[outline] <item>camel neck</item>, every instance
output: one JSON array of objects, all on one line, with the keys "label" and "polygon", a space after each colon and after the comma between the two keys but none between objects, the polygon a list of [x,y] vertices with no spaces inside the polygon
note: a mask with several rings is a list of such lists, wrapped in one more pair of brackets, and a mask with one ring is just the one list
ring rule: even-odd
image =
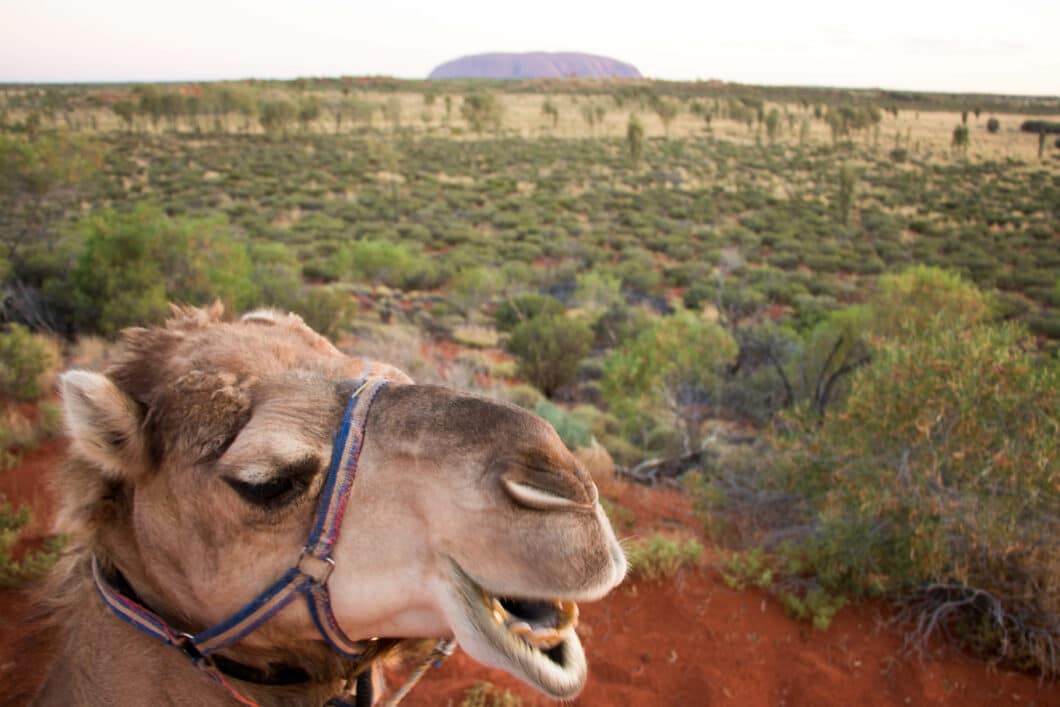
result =
[{"label": "camel neck", "polygon": [[[234,705],[233,698],[204,672],[200,670],[179,650],[161,643],[117,618],[102,601],[87,572],[63,601],[62,616],[54,617],[63,630],[56,634],[55,659],[34,702],[39,705],[77,704],[107,704],[121,707],[146,704],[207,705]],[[239,666],[231,680],[240,692],[263,707],[274,705],[319,705],[335,693],[341,684],[341,668],[333,658],[316,666],[285,653],[254,655],[236,650],[225,651],[226,667]],[[266,685],[255,679],[264,675],[268,681],[286,683]]]}]

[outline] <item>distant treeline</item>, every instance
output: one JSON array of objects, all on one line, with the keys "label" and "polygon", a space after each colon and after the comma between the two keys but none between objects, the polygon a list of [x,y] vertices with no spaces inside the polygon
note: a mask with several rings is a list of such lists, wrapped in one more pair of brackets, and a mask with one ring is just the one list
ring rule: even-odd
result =
[{"label": "distant treeline", "polygon": [[[507,93],[549,93],[554,94],[609,95],[634,101],[650,100],[654,97],[670,97],[684,99],[748,99],[781,103],[800,103],[804,105],[875,105],[890,113],[899,110],[935,111],[965,111],[1043,115],[1060,113],[1060,96],[1047,97],[982,94],[932,93],[878,89],[851,89],[834,87],[758,86],[718,81],[667,81],[644,79],[596,79],[582,78],[515,80],[474,79],[446,80],[410,80],[387,77],[344,76],[331,78],[311,77],[282,81],[246,80],[239,84],[261,87],[292,88],[296,90],[374,91],[386,93],[404,92],[454,94],[485,90]],[[32,87],[26,84],[0,84],[0,91],[18,91]],[[79,89],[86,86],[52,84],[51,88]],[[104,84],[92,84],[93,89],[105,88]],[[125,87],[131,84],[111,84],[115,87]]]}]

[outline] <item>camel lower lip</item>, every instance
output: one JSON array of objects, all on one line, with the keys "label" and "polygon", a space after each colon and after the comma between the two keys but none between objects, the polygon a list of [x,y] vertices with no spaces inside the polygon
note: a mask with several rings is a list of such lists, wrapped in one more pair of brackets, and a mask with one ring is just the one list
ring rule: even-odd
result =
[{"label": "camel lower lip", "polygon": [[[585,655],[575,630],[577,619],[577,606],[574,602],[555,599],[510,599],[496,596],[481,586],[453,561],[452,566],[453,614],[450,620],[455,637],[465,651],[480,662],[503,669],[553,698],[564,699],[574,697],[584,685],[587,674]],[[534,616],[519,616],[519,610]]]}]

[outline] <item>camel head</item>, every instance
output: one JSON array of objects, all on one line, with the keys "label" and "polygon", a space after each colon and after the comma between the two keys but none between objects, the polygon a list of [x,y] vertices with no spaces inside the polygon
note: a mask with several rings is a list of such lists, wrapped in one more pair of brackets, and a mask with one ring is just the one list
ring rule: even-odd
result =
[{"label": "camel head", "polygon": [[[218,308],[178,310],[164,328],[128,330],[102,373],[70,370],[61,381],[72,456],[62,475],[59,527],[85,555],[93,554],[107,571],[121,574],[142,602],[182,631],[201,631],[236,612],[295,564],[307,540],[346,400],[366,371],[366,362],[343,354],[293,316],[261,311],[227,323]],[[506,670],[556,699],[575,696],[586,679],[586,659],[574,628],[578,601],[598,600],[622,580],[627,565],[591,480],[547,422],[513,405],[436,386],[415,385],[399,370],[373,362],[370,375],[388,378],[369,411],[355,480],[334,553],[335,567],[327,581],[336,621],[350,639],[452,636],[476,660]],[[303,602],[294,602],[229,650],[235,660],[266,665],[295,660],[309,665],[337,660],[320,637]]]}]

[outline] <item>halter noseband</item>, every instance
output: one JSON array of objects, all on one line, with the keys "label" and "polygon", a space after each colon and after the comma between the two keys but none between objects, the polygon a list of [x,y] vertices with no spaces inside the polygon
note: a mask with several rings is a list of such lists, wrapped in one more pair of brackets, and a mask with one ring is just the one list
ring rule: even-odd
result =
[{"label": "halter noseband", "polygon": [[319,499],[315,520],[309,538],[296,563],[281,578],[226,620],[195,635],[176,631],[159,616],[113,586],[104,576],[95,557],[91,561],[96,588],[104,602],[117,616],[146,634],[182,651],[244,704],[254,704],[234,690],[211,658],[213,654],[230,646],[258,628],[300,595],[305,597],[314,623],[325,641],[344,659],[351,660],[359,657],[364,645],[350,639],[339,626],[332,611],[327,582],[336,564],[332,556],[355,477],[369,410],[376,395],[387,382],[380,378],[367,378],[350,395],[334,444],[327,477]]}]

